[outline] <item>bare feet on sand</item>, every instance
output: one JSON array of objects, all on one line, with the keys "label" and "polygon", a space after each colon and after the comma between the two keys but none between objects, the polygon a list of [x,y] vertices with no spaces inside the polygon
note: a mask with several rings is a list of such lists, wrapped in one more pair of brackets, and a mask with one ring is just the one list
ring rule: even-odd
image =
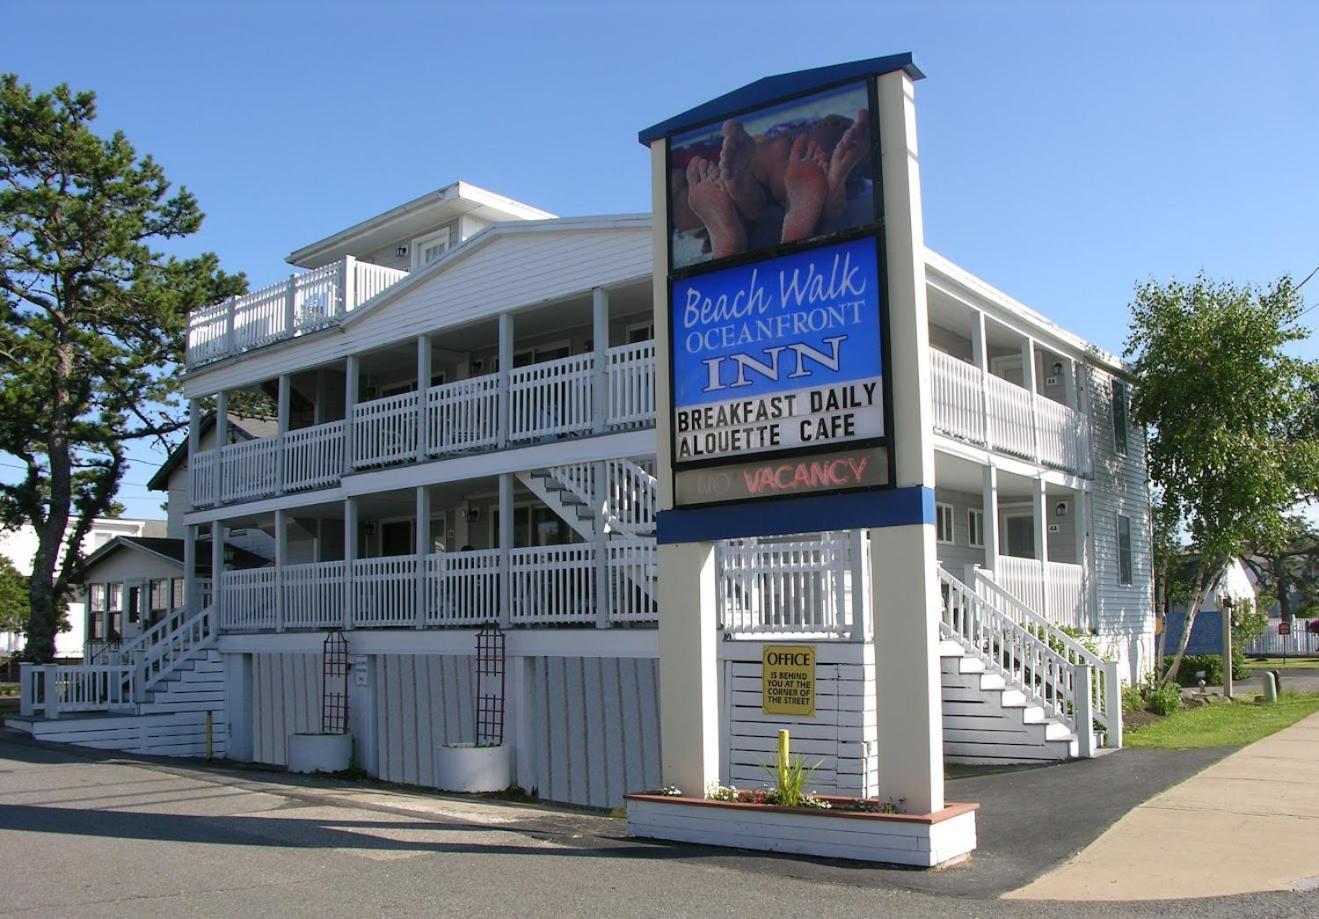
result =
[{"label": "bare feet on sand", "polygon": [[724,186],[744,218],[749,221],[755,221],[763,214],[766,202],[765,190],[753,174],[753,162],[756,152],[756,142],[737,121],[729,120],[724,123],[722,130],[724,139],[719,161],[719,172]]},{"label": "bare feet on sand", "polygon": [[841,216],[846,208],[846,183],[853,169],[867,154],[870,148],[869,115],[865,109],[859,111],[856,119],[843,134],[833,149],[828,168],[828,197],[824,210],[826,218],[835,219]]},{"label": "bare feet on sand", "polygon": [[713,258],[719,258],[744,251],[746,244],[745,230],[733,201],[720,175],[720,170],[718,166],[698,156],[689,163],[687,168],[688,198],[691,208],[704,224],[709,234]]},{"label": "bare feet on sand", "polygon": [[828,181],[829,159],[819,145],[804,136],[799,136],[793,142],[784,175],[787,200],[787,210],[783,221],[781,241],[787,243],[807,238],[814,234],[829,191]]}]

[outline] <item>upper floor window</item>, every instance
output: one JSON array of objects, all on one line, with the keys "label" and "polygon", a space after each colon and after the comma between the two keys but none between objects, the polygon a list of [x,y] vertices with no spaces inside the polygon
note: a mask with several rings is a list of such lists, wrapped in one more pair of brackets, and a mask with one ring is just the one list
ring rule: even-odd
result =
[{"label": "upper floor window", "polygon": [[441,231],[418,238],[414,240],[411,248],[412,256],[412,270],[415,271],[437,260],[449,250],[451,243],[451,229],[447,227]]},{"label": "upper floor window", "polygon": [[1114,428],[1114,446],[1117,453],[1126,454],[1128,447],[1127,415],[1128,401],[1128,389],[1126,384],[1115,380],[1112,384],[1111,391],[1113,424]]},{"label": "upper floor window", "polygon": [[1118,565],[1119,585],[1128,586],[1132,584],[1133,576],[1133,567],[1131,521],[1129,517],[1124,515],[1117,515],[1118,548]]},{"label": "upper floor window", "polygon": [[968,545],[975,548],[984,548],[984,511],[977,509],[968,509]]},{"label": "upper floor window", "polygon": [[936,534],[937,542],[947,544],[954,544],[954,510],[951,504],[936,503]]}]

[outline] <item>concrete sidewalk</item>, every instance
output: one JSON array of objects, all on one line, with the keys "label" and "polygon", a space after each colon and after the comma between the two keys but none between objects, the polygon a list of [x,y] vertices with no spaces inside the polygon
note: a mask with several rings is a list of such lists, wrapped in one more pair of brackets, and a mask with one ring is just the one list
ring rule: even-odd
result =
[{"label": "concrete sidewalk", "polygon": [[1069,862],[1005,897],[1034,900],[1147,900],[1221,896],[1254,892],[1319,889],[1319,724],[1319,713],[1251,745],[1133,809]]}]

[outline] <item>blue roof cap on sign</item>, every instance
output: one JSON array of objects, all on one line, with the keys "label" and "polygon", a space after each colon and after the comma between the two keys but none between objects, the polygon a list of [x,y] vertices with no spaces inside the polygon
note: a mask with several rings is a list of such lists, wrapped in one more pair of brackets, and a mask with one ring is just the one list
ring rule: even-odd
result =
[{"label": "blue roof cap on sign", "polygon": [[792,96],[808,92],[816,87],[876,76],[903,69],[914,81],[925,76],[914,63],[912,53],[908,52],[765,77],[643,130],[638,135],[639,142],[648,146],[655,140],[716,121],[736,112],[752,109]]}]

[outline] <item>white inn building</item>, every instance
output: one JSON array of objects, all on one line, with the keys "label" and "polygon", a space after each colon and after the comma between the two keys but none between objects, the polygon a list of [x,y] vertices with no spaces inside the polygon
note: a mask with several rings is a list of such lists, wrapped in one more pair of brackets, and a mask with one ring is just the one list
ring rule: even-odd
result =
[{"label": "white inn building", "polygon": [[[39,737],[117,748],[287,765],[291,735],[322,730],[326,635],[342,629],[348,650],[347,721],[355,765],[387,781],[436,785],[436,747],[478,740],[477,628],[497,622],[507,640],[501,712],[513,783],[548,800],[614,808],[624,793],[660,785],[657,601],[654,362],[651,219],[644,215],[561,218],[459,181],[292,252],[293,276],[191,316],[184,384],[196,420],[214,403],[216,423],[210,446],[196,424],[186,460],[185,604],[92,666],[28,669],[21,726]],[[925,256],[942,616],[943,751],[949,760],[980,762],[1062,760],[1121,743],[1118,686],[1148,672],[1153,651],[1149,501],[1142,430],[1130,424],[1122,363],[932,251]],[[864,530],[729,541],[718,546],[720,772],[726,784],[761,785],[779,726],[791,727],[795,751],[822,761],[813,782],[822,791],[864,796],[876,788],[875,657],[871,626],[870,546]],[[814,644],[818,685],[814,717],[764,715],[760,698],[762,646],[767,642]],[[239,392],[264,392],[279,408],[270,436],[234,436],[226,405]],[[266,534],[273,558],[261,567],[234,568],[223,549],[237,531]],[[1095,681],[1090,701],[1076,698],[1081,670]]]}]

